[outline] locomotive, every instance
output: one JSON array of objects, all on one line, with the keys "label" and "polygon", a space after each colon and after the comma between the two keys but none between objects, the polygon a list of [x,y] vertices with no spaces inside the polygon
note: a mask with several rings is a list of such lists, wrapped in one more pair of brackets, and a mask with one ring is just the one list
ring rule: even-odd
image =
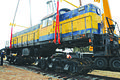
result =
[{"label": "locomotive", "polygon": [[[10,63],[19,64],[29,63],[30,64],[34,62],[36,58],[37,57],[41,58],[40,59],[39,63],[44,70],[44,68],[46,69],[51,68],[57,70],[60,66],[60,70],[65,71],[76,73],[81,73],[85,74],[91,71],[92,71],[93,67],[92,66],[93,63],[87,60],[80,59],[69,59],[63,58],[59,56],[52,58],[51,57],[55,52],[56,48],[60,48],[65,49],[66,47],[70,48],[77,47],[83,47],[88,46],[92,44],[92,39],[94,34],[100,34],[101,27],[100,24],[101,20],[101,16],[100,9],[96,6],[92,4],[88,4],[80,7],[76,9],[72,10],[65,8],[59,10],[59,16],[60,34],[60,38],[61,44],[55,43],[54,42],[55,37],[56,13],[51,14],[45,17],[41,20],[41,23],[34,26],[26,29],[17,33],[13,34],[12,39],[12,48],[6,47],[7,59]],[[13,54],[14,52],[14,56]]]}]

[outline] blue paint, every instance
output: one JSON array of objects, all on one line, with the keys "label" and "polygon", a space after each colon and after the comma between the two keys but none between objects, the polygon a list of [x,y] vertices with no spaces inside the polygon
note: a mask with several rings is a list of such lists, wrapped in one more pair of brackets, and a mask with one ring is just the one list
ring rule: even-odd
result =
[{"label": "blue paint", "polygon": [[100,34],[101,30],[101,25],[102,24],[98,23],[98,34]]},{"label": "blue paint", "polygon": [[[89,12],[92,12],[97,14],[96,9],[97,9],[99,8],[93,5],[94,4],[91,4],[83,6],[84,8],[84,9],[78,12],[79,8],[76,9],[65,13],[60,15],[59,17],[59,21],[63,21],[67,19],[75,17]],[[102,14],[98,15],[101,16],[101,15]],[[80,6],[80,8],[81,8],[81,7]]]},{"label": "blue paint", "polygon": [[[86,32],[84,28],[84,30],[75,31],[73,32],[73,36],[87,33],[91,33],[98,34],[98,30],[96,29],[88,28],[90,29],[86,29]],[[42,41],[54,39],[54,34],[48,34],[50,35],[41,36],[39,37],[39,41]],[[70,33],[60,34],[61,36],[61,38],[66,38],[64,37],[72,36],[72,32],[68,32]]]},{"label": "blue paint", "polygon": [[[82,30],[76,31],[73,32],[73,36],[83,34],[85,34],[85,31],[87,33],[91,33],[91,32],[95,34],[99,34],[97,29],[94,29],[90,28],[88,29],[84,30],[86,29]],[[54,39],[54,33],[52,34],[47,35],[43,36],[40,36],[38,40],[37,38],[35,41],[35,43],[41,41],[51,40]],[[72,36],[72,32],[68,32],[70,33],[60,34],[61,36],[61,38],[66,38],[64,37]],[[28,40],[28,44],[33,43],[33,40],[29,41]],[[27,44],[27,42],[23,42],[25,43],[22,43],[23,44]],[[18,44],[18,45],[21,45],[21,43]],[[13,44],[16,45],[17,45],[17,44]],[[12,45],[12,46],[13,46],[13,45]]]}]

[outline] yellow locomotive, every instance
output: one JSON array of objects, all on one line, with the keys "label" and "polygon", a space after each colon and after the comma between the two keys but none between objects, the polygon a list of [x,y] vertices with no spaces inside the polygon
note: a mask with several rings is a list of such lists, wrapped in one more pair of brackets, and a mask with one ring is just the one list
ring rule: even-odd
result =
[{"label": "yellow locomotive", "polygon": [[[60,28],[59,26],[60,32],[60,38],[61,44],[55,43],[54,44],[55,34],[56,17],[56,13],[48,15],[41,20],[41,23],[34,26],[26,29],[15,34],[13,34],[12,41],[12,49],[7,48],[7,53],[17,53],[17,55],[15,56],[8,56],[8,60],[10,63],[12,62],[16,64],[30,63],[28,64],[30,64],[35,61],[33,60],[37,57],[41,58],[39,64],[42,69],[49,68],[55,69],[55,71],[58,67],[63,71],[75,73],[80,73],[85,74],[92,70],[92,63],[88,61],[79,59],[70,59],[72,60],[63,59],[62,60],[63,56],[61,58],[59,57],[52,58],[51,56],[56,53],[55,52],[56,48],[63,48],[63,49],[67,47],[73,47],[90,46],[88,45],[92,44],[92,39],[94,34],[100,34],[101,30],[102,29],[100,25],[101,21],[101,16],[100,9],[94,5],[93,4],[90,4],[83,6],[76,9],[72,10],[65,8],[59,10],[59,22]],[[47,60],[46,58],[47,56]]]},{"label": "yellow locomotive", "polygon": [[[81,38],[87,38],[89,37],[90,39],[91,34],[99,34],[101,29],[98,23],[102,22],[101,21],[101,16],[100,9],[94,5],[93,4],[90,4],[83,6],[74,10],[66,9],[62,9],[59,11],[60,15],[59,17],[60,25],[60,36],[61,42],[62,44],[58,46],[59,45],[54,44],[55,32],[56,18],[56,13],[47,16],[41,20],[41,24],[39,24],[24,30],[13,35],[12,40],[12,48],[20,48],[30,46],[30,47],[33,46],[37,48],[35,49],[38,49],[43,47],[43,49],[45,44],[45,51],[47,50],[47,51],[46,55],[44,51],[44,54],[42,55],[46,56],[48,56],[47,55],[51,49],[50,45],[56,47],[54,48],[58,47],[62,46],[63,48],[71,45],[71,47],[78,46],[82,45],[83,44],[78,41],[83,39]],[[70,43],[69,41],[73,42],[75,40],[77,43],[74,42],[75,43],[68,44]],[[85,41],[86,45],[89,42],[88,39],[86,44],[86,39]],[[50,46],[46,47],[47,43]],[[46,48],[49,48],[49,50],[47,49]],[[44,50],[39,50],[42,51]],[[52,49],[54,50],[56,49]],[[38,47],[39,45],[39,48]]]}]

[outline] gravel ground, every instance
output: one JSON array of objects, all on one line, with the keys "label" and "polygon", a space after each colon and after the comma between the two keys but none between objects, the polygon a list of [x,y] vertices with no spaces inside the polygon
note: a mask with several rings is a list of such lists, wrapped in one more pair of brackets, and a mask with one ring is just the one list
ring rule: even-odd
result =
[{"label": "gravel ground", "polygon": [[0,66],[0,80],[59,80],[61,79],[57,79],[46,76],[44,76],[40,74],[34,73],[34,72],[21,69],[13,67],[14,66],[5,65],[4,66]]},{"label": "gravel ground", "polygon": [[[30,71],[18,68],[15,67],[7,64],[8,63],[4,63],[4,65],[2,66],[0,66],[0,80],[63,80],[61,79],[54,78],[46,75],[45,76],[41,74],[33,72],[34,71]],[[95,75],[108,77],[120,79],[120,72],[109,71],[99,70],[95,70],[90,73],[87,74],[90,74]]]},{"label": "gravel ground", "polygon": [[104,76],[113,78],[117,78],[120,79],[120,72],[109,71],[99,70],[95,70],[90,73],[87,74],[91,74],[100,76]]}]

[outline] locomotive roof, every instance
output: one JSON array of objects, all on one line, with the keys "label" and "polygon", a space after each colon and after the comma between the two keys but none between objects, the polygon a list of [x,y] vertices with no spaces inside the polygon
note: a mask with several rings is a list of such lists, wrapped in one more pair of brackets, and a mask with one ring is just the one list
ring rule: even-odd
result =
[{"label": "locomotive roof", "polygon": [[19,35],[21,35],[27,33],[31,31],[33,31],[37,29],[38,29],[40,24],[35,25],[33,26],[23,30],[15,33],[14,35],[13,33],[13,37],[15,37]]},{"label": "locomotive roof", "polygon": [[[67,8],[63,8],[59,10],[59,15],[61,11],[67,11],[65,12],[71,11],[71,10]],[[46,16],[41,20],[43,20],[54,15],[56,15],[56,13],[52,13]]]},{"label": "locomotive roof", "polygon": [[[66,11],[67,12],[71,11],[71,10],[67,8],[63,8],[59,10],[59,15],[61,15],[60,12],[62,11]],[[52,13],[44,17],[41,21],[54,15],[56,15],[56,13]],[[95,5],[90,3],[91,4],[84,5],[80,7],[80,8],[84,7],[88,5],[92,5],[96,7],[97,8],[99,8]],[[75,9],[74,8],[74,10],[75,10]]]}]

